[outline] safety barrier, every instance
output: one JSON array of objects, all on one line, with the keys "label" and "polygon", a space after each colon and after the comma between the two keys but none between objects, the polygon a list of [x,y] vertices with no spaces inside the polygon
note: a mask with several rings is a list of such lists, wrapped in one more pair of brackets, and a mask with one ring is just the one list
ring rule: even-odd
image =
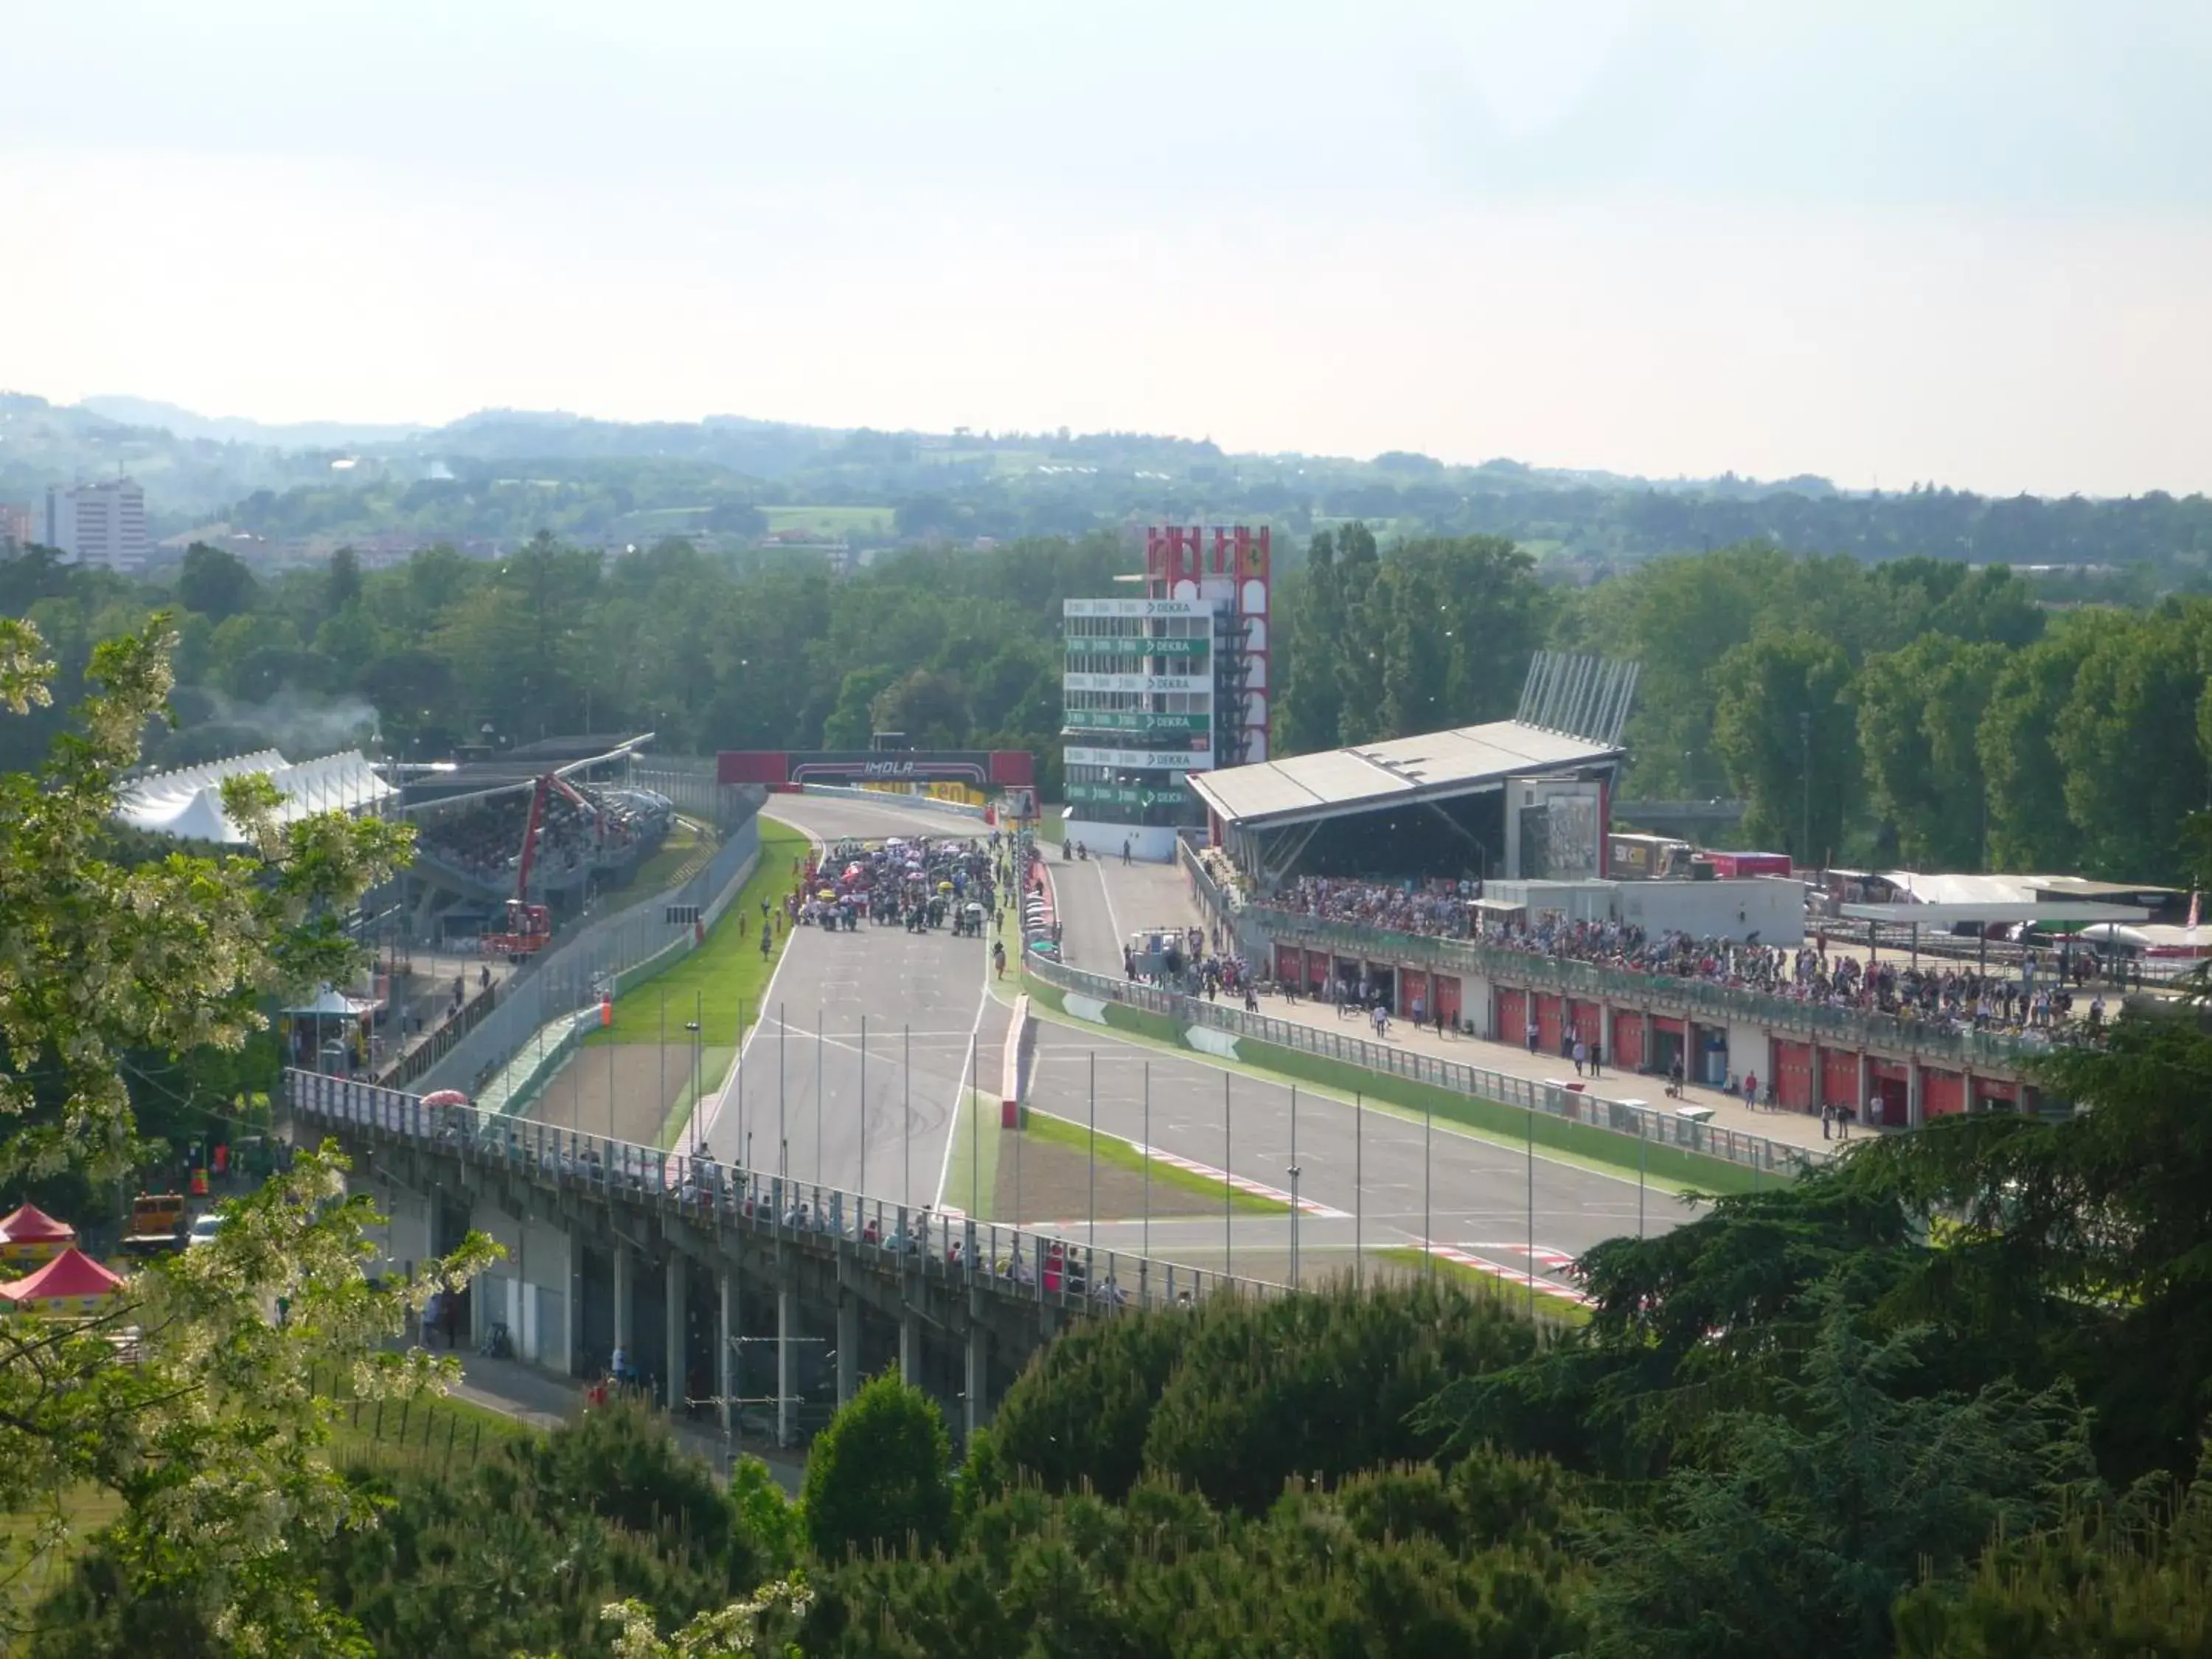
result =
[{"label": "safety barrier", "polygon": [[1794,1145],[1699,1121],[1633,1100],[1614,1099],[1462,1063],[1174,993],[1160,988],[1087,972],[1032,952],[1024,957],[1027,971],[1062,990],[1160,1015],[1182,1027],[1205,1027],[1387,1076],[1437,1087],[1468,1097],[1564,1119],[1655,1146],[1666,1146],[1764,1173],[1787,1176],[1828,1157]]},{"label": "safety barrier", "polygon": [[728,836],[706,866],[680,885],[563,933],[519,971],[496,1008],[457,1042],[420,1079],[427,1091],[448,1087],[474,1094],[514,1056],[540,1041],[544,1027],[596,1004],[604,994],[618,994],[690,949],[720,916],[751,874],[760,852],[757,815],[748,817]]},{"label": "safety barrier", "polygon": [[671,1152],[465,1106],[429,1105],[418,1095],[306,1071],[287,1069],[285,1098],[296,1118],[355,1129],[501,1166],[534,1183],[626,1201],[675,1203],[707,1218],[789,1240],[851,1243],[933,1277],[1073,1311],[1188,1304],[1221,1293],[1262,1296],[1283,1293],[1284,1286],[1123,1252],[1097,1250],[1049,1231],[981,1222],[945,1211],[909,1206],[728,1165],[707,1156]]},{"label": "safety barrier", "polygon": [[1017,995],[1003,1048],[1001,1088],[1001,1127],[1020,1127],[1021,1077],[1024,1045],[1029,1036],[1030,1018],[1030,1000],[1026,993]]}]

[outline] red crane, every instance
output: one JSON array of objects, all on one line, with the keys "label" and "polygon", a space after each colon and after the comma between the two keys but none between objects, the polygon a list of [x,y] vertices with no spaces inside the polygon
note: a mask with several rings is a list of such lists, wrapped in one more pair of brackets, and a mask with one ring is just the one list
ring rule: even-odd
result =
[{"label": "red crane", "polygon": [[485,955],[505,955],[515,962],[545,947],[552,937],[549,906],[527,902],[528,884],[550,793],[556,790],[577,805],[596,814],[597,809],[590,800],[554,773],[539,776],[532,791],[520,859],[514,895],[506,902],[506,931],[486,933],[480,940],[480,950]]}]

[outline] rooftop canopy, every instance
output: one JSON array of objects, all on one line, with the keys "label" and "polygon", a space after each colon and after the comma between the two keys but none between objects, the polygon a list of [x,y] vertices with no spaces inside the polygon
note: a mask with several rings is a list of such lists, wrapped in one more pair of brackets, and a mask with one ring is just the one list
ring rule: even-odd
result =
[{"label": "rooftop canopy", "polygon": [[1960,925],[2034,922],[2061,924],[2142,921],[2149,913],[2137,906],[2081,902],[2036,902],[1985,901],[1948,903],[1910,902],[1887,904],[1846,903],[1839,908],[1843,916],[1882,924],[1916,925],[1942,928]]},{"label": "rooftop canopy", "polygon": [[1188,775],[1189,786],[1223,821],[1251,829],[1285,827],[1359,813],[1383,806],[1409,805],[1501,788],[1509,777],[1574,769],[1614,762],[1624,751],[1615,747],[1514,721],[1498,721]]}]

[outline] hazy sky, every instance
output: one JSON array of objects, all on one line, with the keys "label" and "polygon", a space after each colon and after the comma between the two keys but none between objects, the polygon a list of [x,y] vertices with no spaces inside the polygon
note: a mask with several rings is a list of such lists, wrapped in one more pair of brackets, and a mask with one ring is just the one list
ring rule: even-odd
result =
[{"label": "hazy sky", "polygon": [[1369,454],[1390,447],[1666,474],[1824,472],[1845,483],[2108,493],[2212,489],[2212,11],[2204,0],[1577,0],[1576,4],[1205,0],[5,0],[0,123],[0,385],[58,398],[131,392],[222,415],[439,421],[490,404],[672,419],[718,412],[875,427],[1135,428],[1212,437],[1228,447]]}]

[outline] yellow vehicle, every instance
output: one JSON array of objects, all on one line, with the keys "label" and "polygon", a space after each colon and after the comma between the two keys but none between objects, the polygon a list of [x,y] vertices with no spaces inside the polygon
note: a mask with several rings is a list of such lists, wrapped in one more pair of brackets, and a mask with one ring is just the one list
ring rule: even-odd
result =
[{"label": "yellow vehicle", "polygon": [[183,1194],[172,1193],[161,1194],[140,1194],[132,1200],[130,1233],[122,1240],[122,1253],[128,1256],[146,1256],[182,1249],[187,1204]]}]

